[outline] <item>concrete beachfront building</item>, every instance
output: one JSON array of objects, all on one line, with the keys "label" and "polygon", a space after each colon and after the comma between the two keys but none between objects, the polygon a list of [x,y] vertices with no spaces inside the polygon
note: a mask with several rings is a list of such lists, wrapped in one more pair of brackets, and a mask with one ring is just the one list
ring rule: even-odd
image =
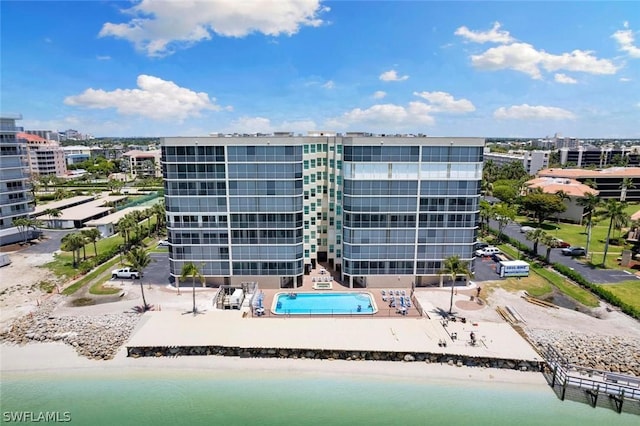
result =
[{"label": "concrete beachfront building", "polygon": [[185,262],[194,262],[209,283],[233,285],[254,280],[265,288],[295,288],[302,285],[302,276],[320,263],[336,273],[347,287],[404,287],[437,283],[443,259],[454,254],[472,262],[477,232],[484,138],[448,138],[357,133],[310,132],[305,137],[283,132],[270,135],[244,135],[162,138],[161,143],[171,274],[178,277]]},{"label": "concrete beachfront building", "polygon": [[23,118],[18,114],[13,115],[3,114],[0,118],[0,229],[13,228],[13,220],[23,217],[27,217],[33,211],[34,201],[31,189],[27,146],[24,140],[17,139],[17,134],[23,131],[22,127],[16,126],[16,121]]}]

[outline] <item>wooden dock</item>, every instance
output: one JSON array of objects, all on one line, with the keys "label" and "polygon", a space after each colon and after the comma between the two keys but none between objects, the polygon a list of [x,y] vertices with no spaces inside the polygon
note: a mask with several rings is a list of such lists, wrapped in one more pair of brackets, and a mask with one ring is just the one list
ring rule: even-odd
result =
[{"label": "wooden dock", "polygon": [[556,349],[549,345],[542,352],[549,368],[544,374],[551,387],[561,400],[569,399],[573,401],[586,403],[594,407],[602,407],[612,409],[619,413],[625,412],[640,415],[640,378],[632,376],[592,369],[569,363]]}]

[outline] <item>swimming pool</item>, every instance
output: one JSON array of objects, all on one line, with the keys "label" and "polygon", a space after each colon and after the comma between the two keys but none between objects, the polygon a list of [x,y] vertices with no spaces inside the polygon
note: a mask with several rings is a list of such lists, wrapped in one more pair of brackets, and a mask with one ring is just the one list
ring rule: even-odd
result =
[{"label": "swimming pool", "polygon": [[333,314],[342,315],[346,314],[361,315],[370,315],[377,312],[377,308],[374,299],[370,293],[362,292],[342,293],[278,293],[274,299],[272,310],[273,314],[310,315],[329,315]]}]

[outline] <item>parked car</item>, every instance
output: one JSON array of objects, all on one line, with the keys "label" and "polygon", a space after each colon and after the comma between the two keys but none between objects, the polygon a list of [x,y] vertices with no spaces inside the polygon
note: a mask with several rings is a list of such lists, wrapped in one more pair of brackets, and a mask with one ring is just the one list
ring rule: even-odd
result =
[{"label": "parked car", "polygon": [[557,238],[554,239],[557,248],[568,248],[572,246],[569,243]]},{"label": "parked car", "polygon": [[562,255],[569,256],[584,256],[586,255],[586,251],[584,248],[580,247],[569,247],[561,249]]},{"label": "parked car", "polygon": [[490,244],[481,241],[477,241],[474,245],[474,250],[478,250],[483,249],[490,246],[488,245]]},{"label": "parked car", "polygon": [[112,278],[121,278],[136,279],[140,279],[142,275],[143,274],[135,269],[128,267],[126,267],[124,268],[117,269],[112,271]]},{"label": "parked car", "polygon": [[520,232],[523,233],[525,233],[530,232],[536,230],[536,228],[529,226],[523,226],[520,228]]},{"label": "parked car", "polygon": [[492,246],[489,246],[482,249],[477,250],[475,251],[475,255],[479,257],[493,256],[493,255],[501,253],[500,249],[496,247]]},{"label": "parked car", "polygon": [[158,246],[161,247],[168,247],[169,245],[169,244],[168,240],[161,240],[158,242]]}]

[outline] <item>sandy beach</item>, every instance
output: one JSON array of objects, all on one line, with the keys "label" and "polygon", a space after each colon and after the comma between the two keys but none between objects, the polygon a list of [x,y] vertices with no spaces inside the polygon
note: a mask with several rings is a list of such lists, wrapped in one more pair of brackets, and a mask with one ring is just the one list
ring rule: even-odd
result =
[{"label": "sandy beach", "polygon": [[289,375],[310,374],[348,376],[360,376],[409,380],[424,380],[451,383],[501,383],[522,386],[548,386],[540,373],[473,367],[457,367],[444,364],[406,363],[378,361],[336,361],[300,359],[269,359],[259,358],[251,359],[232,357],[206,356],[143,358],[127,358],[125,352],[121,351],[114,359],[106,361],[91,360],[77,355],[71,347],[62,343],[34,343],[23,346],[1,344],[0,349],[2,373],[10,376],[31,373],[46,374],[50,372],[69,374],[88,374],[97,370],[112,370],[122,374],[133,374],[137,371],[162,369],[183,370],[192,370],[229,373],[250,371],[257,372],[280,372],[287,371]]}]

